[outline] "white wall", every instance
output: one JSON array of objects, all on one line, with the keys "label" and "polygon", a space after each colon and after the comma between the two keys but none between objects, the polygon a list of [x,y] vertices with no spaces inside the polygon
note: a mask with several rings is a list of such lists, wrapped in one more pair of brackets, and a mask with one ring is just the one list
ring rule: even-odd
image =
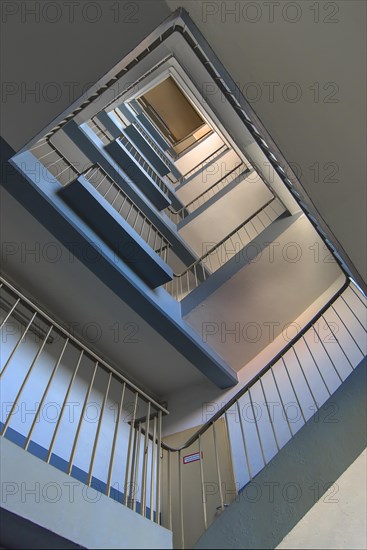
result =
[{"label": "white wall", "polygon": [[[65,399],[66,404],[53,449],[55,455],[69,462],[73,445],[82,413],[82,422],[73,465],[88,473],[98,425],[101,417],[102,405],[109,377],[107,372],[98,367],[87,405],[83,414],[83,408],[89,383],[92,378],[95,362],[87,357],[83,357],[67,400],[66,393],[81,352],[69,342],[38,414],[31,440],[48,451]],[[38,351],[41,347],[43,338],[29,332],[11,358],[12,351],[26,328],[11,317],[1,331],[1,370],[7,365],[1,376],[1,421],[6,422],[14,401]],[[50,334],[54,342],[47,343],[36,361],[11,418],[9,427],[27,438],[48,382],[66,340],[54,331]],[[95,478],[104,483],[107,479],[112,449],[112,445],[122,391],[122,385],[117,379],[112,378],[102,420],[92,473]],[[112,488],[124,493],[125,473],[131,420],[134,407],[135,395],[126,388],[116,443],[111,483]],[[141,437],[139,467],[135,497],[141,503],[141,485],[144,450],[143,436]],[[149,443],[146,492],[147,498],[147,506],[150,506],[150,491],[152,447]],[[147,410],[146,404],[139,398],[137,409],[136,418],[145,417]],[[154,496],[156,468],[153,474]],[[1,319],[5,318],[5,312],[1,309]],[[155,497],[152,505],[155,510]]]},{"label": "white wall", "polygon": [[[283,327],[295,319],[339,278],[341,271],[328,252],[312,226],[305,216],[301,216],[278,236],[272,239],[260,235],[258,239],[265,247],[245,249],[244,259],[248,258],[248,263],[233,275],[185,316],[186,322],[195,329],[210,346],[233,368],[238,371],[242,368],[269,343],[268,335],[269,329],[268,324],[274,323],[274,337],[281,333]],[[283,220],[274,223],[284,224],[287,220]]]},{"label": "white wall", "polygon": [[188,182],[184,184],[181,188],[177,190],[177,195],[185,205],[205,191],[213,185],[219,180],[225,177],[233,169],[240,165],[241,161],[238,156],[233,150],[229,150],[213,162],[209,163],[205,168],[196,175],[188,179]]},{"label": "white wall", "polygon": [[74,480],[21,449],[6,439],[1,439],[2,507],[86,548],[172,548],[172,533],[166,529],[130,510],[126,507]]}]

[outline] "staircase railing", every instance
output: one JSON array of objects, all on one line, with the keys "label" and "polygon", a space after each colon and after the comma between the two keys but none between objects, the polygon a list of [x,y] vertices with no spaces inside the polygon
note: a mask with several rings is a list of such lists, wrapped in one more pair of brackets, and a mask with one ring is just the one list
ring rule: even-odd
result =
[{"label": "staircase railing", "polygon": [[366,329],[367,300],[355,285],[348,278],[341,288],[325,306],[283,347],[259,373],[222,406],[216,403],[203,403],[202,418],[203,424],[188,440],[178,447],[171,446],[167,441],[162,441],[164,472],[162,524],[174,532],[174,548],[191,548],[213,521],[234,500],[238,498],[242,490],[254,477],[322,406],[367,354]]},{"label": "staircase railing", "polygon": [[[173,274],[173,279],[165,284],[165,289],[177,300],[181,300],[196,288],[210,276],[215,271],[221,267],[232,257],[241,250],[248,244],[279,216],[286,210],[277,197],[273,197],[238,226],[217,243],[210,247],[205,253],[182,272]],[[258,227],[254,224],[256,219],[259,223]],[[262,214],[266,215],[263,222]],[[231,246],[230,250],[227,245]]]},{"label": "staircase railing", "polygon": [[[239,494],[241,490],[277,453],[322,406],[367,354],[366,333],[367,300],[351,280],[347,279],[337,292],[306,325],[297,332],[252,379],[233,395],[221,398],[226,404],[203,403],[202,417],[198,419],[199,429],[181,445],[173,446],[162,435],[162,417],[167,414],[166,408],[137,387],[71,332],[37,306],[4,278],[0,277],[1,299],[2,365],[0,375],[3,395],[10,399],[1,409],[3,414],[0,435],[7,437],[47,462],[173,531],[175,548],[190,548],[216,518]],[[99,409],[93,433],[86,429],[91,420],[86,413],[90,405],[98,402]],[[50,401],[55,406],[55,396],[59,407],[56,419],[50,423],[45,412]],[[78,394],[77,411],[68,422],[68,408]],[[27,404],[27,424],[19,413],[24,399]],[[32,416],[29,410],[31,397],[36,401]],[[48,431],[48,437],[41,439],[42,430]]]},{"label": "staircase railing", "polygon": [[179,182],[180,184],[189,180],[195,173],[204,169],[207,165],[211,163],[213,159],[217,157],[223,153],[228,149],[227,145],[223,144],[223,145],[219,147],[219,148],[199,162],[199,163],[192,168],[180,178]]},{"label": "staircase railing", "polygon": [[121,136],[118,140],[123,146],[126,150],[136,162],[138,166],[142,168],[151,178],[154,182],[166,195],[170,195],[170,191],[167,186],[163,181],[161,177],[157,174],[139,152],[133,143],[130,142],[125,136]]},{"label": "staircase railing", "polygon": [[113,137],[108,130],[104,126],[97,118],[98,117],[92,117],[92,119],[88,122],[88,126],[96,133],[97,137],[99,137],[104,145],[107,145],[113,141]]},{"label": "staircase railing", "polygon": [[62,185],[66,185],[72,181],[75,180],[79,173],[75,166],[67,160],[65,156],[61,153],[57,147],[46,138],[44,138],[35,144],[30,150],[34,156],[45,168],[53,177],[56,180]]},{"label": "staircase railing", "polygon": [[134,121],[133,125],[147,142],[163,163],[172,171],[172,164],[171,162],[161,150],[160,148],[154,141],[149,134],[145,130],[142,126],[138,121]]},{"label": "staircase railing", "polygon": [[83,175],[94,187],[115,209],[129,224],[146,243],[167,263],[168,255],[171,244],[140,209],[134,202],[98,164],[95,164],[86,171]]},{"label": "staircase railing", "polygon": [[[162,481],[161,458],[162,416],[168,414],[166,408],[139,388],[70,331],[52,318],[4,278],[0,276],[1,302],[0,300],[2,347],[0,380],[2,387],[2,394],[11,399],[2,410],[3,416],[1,424],[0,435],[14,440],[17,444],[67,473],[155,521],[160,522]],[[32,419],[27,423],[20,412],[26,398],[35,400]],[[153,425],[153,438],[140,437],[142,425],[147,432]],[[136,482],[138,465],[140,457],[142,469],[138,488]],[[57,417],[50,420],[47,410],[57,408]],[[94,412],[91,420],[90,406]],[[91,422],[95,429],[90,431]],[[109,436],[104,432],[109,429]]]},{"label": "staircase railing", "polygon": [[194,199],[178,210],[175,210],[171,207],[166,208],[165,211],[169,218],[176,224],[180,223],[184,219],[223,189],[235,179],[250,172],[243,162],[237,166],[227,174],[221,178],[207,189],[201,193]]}]

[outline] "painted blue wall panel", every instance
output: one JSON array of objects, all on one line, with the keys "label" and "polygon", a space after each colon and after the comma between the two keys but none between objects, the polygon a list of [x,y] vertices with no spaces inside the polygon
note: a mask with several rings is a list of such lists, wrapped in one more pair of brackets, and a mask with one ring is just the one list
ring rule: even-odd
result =
[{"label": "painted blue wall panel", "polygon": [[106,146],[106,150],[111,156],[121,167],[128,176],[160,211],[168,206],[171,202],[168,198],[130,156],[124,149],[121,143],[115,140]]},{"label": "painted blue wall panel", "polygon": [[157,172],[162,176],[167,175],[170,171],[170,169],[159,157],[136,128],[132,125],[125,127],[124,132],[129,139],[135,144],[137,148],[141,153],[148,161]]},{"label": "painted blue wall panel", "polygon": [[153,250],[117,212],[82,175],[72,183],[60,190],[60,194],[68,204],[72,206],[87,222],[111,247],[152,289],[164,284],[172,279],[172,271]]}]

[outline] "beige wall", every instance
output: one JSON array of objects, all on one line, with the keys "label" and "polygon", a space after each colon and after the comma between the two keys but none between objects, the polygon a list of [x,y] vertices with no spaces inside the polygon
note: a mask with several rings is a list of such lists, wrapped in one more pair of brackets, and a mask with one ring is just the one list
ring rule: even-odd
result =
[{"label": "beige wall", "polygon": [[[212,523],[221,512],[217,508],[221,504],[213,434],[213,429],[209,429],[201,438],[202,463],[205,495],[203,499],[203,486],[200,471],[200,460],[183,465],[183,457],[199,451],[198,441],[182,451],[181,462],[183,491],[182,495],[184,528],[186,536],[184,548],[190,548],[204,532],[204,516],[203,507],[205,503],[208,525]],[[215,426],[216,444],[224,502],[230,503],[234,496],[235,483],[229,445],[228,435],[224,419],[220,419]],[[171,477],[171,485],[174,489],[172,499],[172,513],[173,527],[175,532],[174,539],[174,548],[180,548],[180,512],[179,489],[179,460],[178,453],[173,453],[170,459]],[[201,426],[195,427],[163,438],[165,443],[176,448],[184,444]],[[169,509],[167,494],[163,494],[163,509],[167,512],[162,516],[163,524],[167,526]],[[163,470],[164,474],[162,486],[168,488],[167,469],[167,454],[164,452]]]}]

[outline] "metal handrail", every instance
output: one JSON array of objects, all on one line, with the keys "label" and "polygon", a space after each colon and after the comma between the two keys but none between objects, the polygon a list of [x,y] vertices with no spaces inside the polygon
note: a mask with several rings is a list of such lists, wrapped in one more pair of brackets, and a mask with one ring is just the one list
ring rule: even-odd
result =
[{"label": "metal handrail", "polygon": [[181,177],[179,181],[180,184],[186,181],[187,179],[189,174],[193,174],[200,169],[198,167],[202,168],[206,165],[211,161],[212,157],[218,156],[222,152],[228,148],[226,144],[223,144],[223,145],[201,161]]},{"label": "metal handrail", "polygon": [[171,194],[170,193],[169,189],[159,176],[153,169],[147,161],[145,160],[136,147],[125,135],[122,136],[117,139],[123,146],[127,151],[129,155],[133,155],[133,159],[138,158],[138,164],[153,180],[156,185],[167,195]]},{"label": "metal handrail", "polygon": [[[75,179],[79,173],[79,172],[73,165],[61,152],[58,147],[51,142],[49,138],[45,138],[38,141],[30,150],[41,164],[46,168],[61,185],[65,185],[69,183]],[[50,169],[53,166],[57,165],[60,161],[65,163],[68,166],[60,172],[55,175],[53,175]],[[45,146],[49,147],[52,150],[40,156],[33,153],[34,150]],[[67,169],[71,171],[71,179],[64,183],[61,182],[59,178]],[[59,158],[55,161],[48,165],[42,160],[50,154],[56,154]]]},{"label": "metal handrail", "polygon": [[201,265],[204,259],[208,257],[212,254],[223,245],[226,241],[230,240],[233,236],[260,213],[269,205],[277,199],[274,196],[268,201],[260,208],[227,235],[207,251],[206,253],[196,260],[182,272],[178,274],[174,272],[173,275],[173,280],[165,285],[166,289],[173,285],[174,280],[180,279],[194,270],[196,282],[196,286],[198,286],[198,278],[196,274],[196,266],[201,266],[202,274],[206,280],[206,271],[203,265]]},{"label": "metal handrail", "polygon": [[166,416],[170,412],[164,407],[139,388],[132,382],[113,367],[76,337],[69,332],[42,309],[36,305],[2,275],[0,273],[0,281],[6,288],[10,289],[12,293],[16,295],[32,309],[47,321],[56,329],[62,333],[68,340],[73,342],[85,352],[89,356],[96,360],[99,364],[104,366],[108,371],[113,373],[118,378],[136,392],[147,402],[151,403]]},{"label": "metal handrail", "polygon": [[[226,184],[225,181],[235,172],[240,168],[244,166],[245,167],[243,171],[239,173],[237,177],[239,177],[251,171],[244,163],[241,163],[212,185],[207,189],[201,193],[195,198],[178,210],[174,210],[170,205],[166,209],[172,217],[170,216],[172,220],[175,216],[181,221],[195,210],[187,211],[187,209],[200,199],[211,192],[211,197],[215,196],[216,192],[213,193],[214,188],[218,186],[218,191],[224,188]],[[231,183],[233,181],[232,179],[227,183]],[[203,205],[206,201],[202,202]]]},{"label": "metal handrail", "polygon": [[[74,349],[71,372],[66,390],[62,399],[61,408],[54,426],[50,442],[46,446],[45,463],[52,463],[56,441],[62,438],[63,431],[62,424],[69,403],[68,399],[77,385],[76,381],[83,367],[87,367],[89,372],[86,392],[78,405],[82,406],[81,412],[68,454],[66,474],[71,476],[75,475],[77,448],[83,438],[83,425],[87,408],[97,377],[103,372],[108,375],[104,385],[103,396],[87,469],[86,485],[91,487],[94,477],[96,458],[103,452],[104,459],[108,460],[108,470],[103,491],[107,496],[114,498],[114,465],[121,446],[121,429],[126,425],[125,442],[128,448],[122,447],[122,458],[126,466],[120,475],[124,481],[123,486],[122,503],[136,512],[138,499],[140,498],[140,513],[159,524],[161,520],[161,500],[162,482],[161,467],[162,415],[168,414],[167,409],[135,385],[80,340],[63,327],[0,275],[0,287],[13,297],[14,303],[7,308],[5,316],[1,321],[0,328],[6,327],[10,318],[17,319],[16,313],[25,308],[29,314],[21,322],[20,336],[10,343],[11,349],[0,373],[1,382],[5,373],[14,365],[16,370],[18,364],[14,357],[20,347],[27,344],[27,339],[35,324],[41,322],[45,327],[35,342],[33,338],[30,345],[35,346],[37,350],[21,379],[19,388],[11,403],[11,408],[6,413],[0,429],[0,437],[6,437],[23,392],[48,344],[54,345],[54,339],[49,337],[56,334],[62,338],[56,354],[50,356],[52,368],[48,373],[48,378],[34,412],[34,417],[26,433],[17,442],[26,452],[33,441],[32,437],[38,422],[42,419],[42,412],[51,387],[55,382],[56,374],[62,369],[71,366],[67,353]],[[149,433],[150,416],[152,409],[157,412],[153,422],[154,426],[153,438],[149,449],[149,439],[145,437],[144,467],[142,475],[142,488],[139,495],[135,490],[138,473],[138,461],[136,451],[140,444],[140,436],[142,423]],[[108,415],[106,407],[109,398],[117,407],[117,417],[114,422],[111,445],[107,456],[105,447],[101,447],[101,436],[103,421]],[[135,418],[140,416],[139,411],[147,413],[139,421],[139,429],[135,428]],[[150,514],[147,502],[148,479],[150,475]],[[114,380],[114,390],[119,396],[115,402],[110,389]],[[148,453],[151,457],[151,470],[147,471]],[[153,511],[154,502],[153,497],[155,491],[155,518]],[[132,404],[133,410],[128,410]]]},{"label": "metal handrail", "polygon": [[[106,180],[110,185],[104,194],[100,193],[103,198],[105,198],[113,187],[117,193],[112,202],[110,203],[113,207],[118,196],[125,197],[120,207],[116,211],[125,219],[144,241],[150,245],[151,230],[153,230],[155,234],[154,242],[152,247],[155,252],[161,256],[162,251],[164,261],[166,261],[168,250],[172,247],[172,243],[164,236],[154,224],[141,210],[136,204],[118,185],[105,171],[97,162],[82,174],[93,186],[97,191],[100,185]],[[133,224],[128,221],[133,207],[135,209],[142,220],[142,225],[140,231],[136,230],[137,216]],[[101,173],[102,178],[95,187],[92,180],[96,173]],[[122,210],[125,205],[126,204],[130,205],[129,213],[126,217],[122,214]],[[146,238],[143,236],[146,224],[149,228]],[[157,243],[157,235],[160,240],[160,246],[157,250],[155,247]]]},{"label": "metal handrail", "polygon": [[301,339],[304,334],[311,328],[350,285],[350,279],[345,275],[345,280],[342,286],[319,311],[297,334],[292,340],[285,345],[283,349],[279,352],[257,373],[255,377],[248,382],[223,406],[194,434],[182,445],[178,447],[172,447],[162,441],[162,448],[171,452],[179,452],[191,446],[202,435],[209,429],[214,422],[220,418],[249,390],[274,364]]},{"label": "metal handrail", "polygon": [[91,121],[99,131],[98,135],[102,134],[107,140],[107,143],[112,143],[110,142],[114,139],[108,135],[108,130],[102,127],[102,125],[100,121],[99,121],[96,116],[92,117]]},{"label": "metal handrail", "polygon": [[142,126],[138,121],[133,121],[133,125],[148,143],[157,155],[167,167],[171,170],[172,170],[172,164],[170,161],[161,150],[148,133]]}]

